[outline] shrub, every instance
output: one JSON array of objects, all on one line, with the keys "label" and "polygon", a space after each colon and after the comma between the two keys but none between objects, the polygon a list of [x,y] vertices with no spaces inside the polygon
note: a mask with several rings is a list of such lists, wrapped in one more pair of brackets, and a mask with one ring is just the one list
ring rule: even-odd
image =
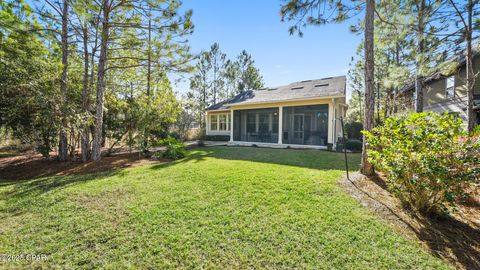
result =
[{"label": "shrub", "polygon": [[363,129],[363,124],[359,122],[352,122],[350,123],[346,123],[345,126],[345,132],[348,138],[351,139],[359,139],[359,141],[363,137],[361,132]]},{"label": "shrub", "polygon": [[205,135],[205,140],[208,141],[229,141],[230,139],[230,135]]},{"label": "shrub", "polygon": [[365,132],[369,149],[368,153],[369,159],[376,168],[384,172],[389,189],[406,205],[423,213],[437,213],[447,211],[447,206],[453,206],[457,199],[465,195],[463,187],[480,176],[480,166],[479,158],[480,140],[476,137],[459,136],[463,134],[461,127],[461,120],[447,114],[440,115],[433,113],[415,113],[402,119],[394,117],[386,119],[384,125],[374,128],[371,133]]},{"label": "shrub", "polygon": [[477,124],[474,128],[472,132],[472,136],[476,136],[476,135],[480,136],[480,124]]},{"label": "shrub", "polygon": [[361,141],[357,139],[350,139],[346,141],[345,147],[346,149],[355,152],[361,152],[362,150],[362,141]]},{"label": "shrub", "polygon": [[186,152],[185,148],[185,144],[173,137],[170,136],[160,141],[160,144],[166,146],[166,150],[162,154],[163,157],[176,160],[184,157]]}]

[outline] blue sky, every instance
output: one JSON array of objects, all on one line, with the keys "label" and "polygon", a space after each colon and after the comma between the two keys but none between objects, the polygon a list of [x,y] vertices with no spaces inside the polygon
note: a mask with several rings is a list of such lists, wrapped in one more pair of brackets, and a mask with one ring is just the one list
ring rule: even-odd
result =
[{"label": "blue sky", "polygon": [[[362,37],[349,33],[350,23],[305,28],[304,37],[290,36],[288,32],[289,22],[282,23],[279,14],[281,0],[183,0],[183,9],[193,9],[193,15],[192,19],[195,26],[195,31],[189,39],[193,54],[208,49],[214,42],[218,42],[221,48],[229,58],[235,58],[244,48],[252,55],[258,68],[263,76],[266,86],[274,86],[286,84],[297,81],[340,75],[346,75],[351,58],[354,54]],[[175,85],[174,89],[180,93],[188,92],[188,83],[184,81]]]}]

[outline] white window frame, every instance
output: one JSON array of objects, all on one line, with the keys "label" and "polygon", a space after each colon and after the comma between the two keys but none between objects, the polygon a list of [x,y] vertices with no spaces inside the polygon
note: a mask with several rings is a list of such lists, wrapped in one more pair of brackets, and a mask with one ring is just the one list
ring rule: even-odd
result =
[{"label": "white window frame", "polygon": [[451,98],[455,97],[455,76],[450,76],[445,79],[445,94],[446,98]]},{"label": "white window frame", "polygon": [[[224,113],[226,114],[214,114],[210,115],[210,124],[209,122],[210,131],[223,132],[229,131],[231,130],[230,125],[230,121],[231,121],[230,117],[231,117],[229,113]],[[224,117],[225,121],[225,125],[224,128],[221,128],[220,125],[220,118],[223,117]],[[215,124],[215,129],[212,128],[212,124]]]}]

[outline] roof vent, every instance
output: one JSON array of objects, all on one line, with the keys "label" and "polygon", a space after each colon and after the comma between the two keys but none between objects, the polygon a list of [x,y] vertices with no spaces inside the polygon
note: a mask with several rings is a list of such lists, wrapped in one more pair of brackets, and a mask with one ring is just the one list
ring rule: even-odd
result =
[{"label": "roof vent", "polygon": [[313,80],[304,80],[302,81],[300,82],[302,83],[311,82]]},{"label": "roof vent", "polygon": [[298,87],[292,87],[291,90],[297,90],[305,88],[302,86],[296,86]]},{"label": "roof vent", "polygon": [[327,86],[330,84],[326,83],[324,84],[316,84],[315,87],[322,87]]},{"label": "roof vent", "polygon": [[277,88],[268,88],[267,90],[270,91],[279,89]]},{"label": "roof vent", "polygon": [[333,79],[333,77],[327,77],[325,78],[320,79],[323,80]]}]

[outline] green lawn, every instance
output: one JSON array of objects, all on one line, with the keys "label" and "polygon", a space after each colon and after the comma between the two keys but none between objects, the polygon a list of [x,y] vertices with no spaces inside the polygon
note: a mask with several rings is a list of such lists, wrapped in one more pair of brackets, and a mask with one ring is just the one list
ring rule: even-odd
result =
[{"label": "green lawn", "polygon": [[[20,183],[3,183],[0,187],[0,254],[46,254],[49,258],[44,261],[0,262],[0,268],[25,267],[90,268],[182,268],[237,269],[254,268],[287,269],[297,268],[306,269],[435,269],[450,268],[443,261],[431,255],[416,243],[405,239],[343,192],[337,183],[343,172],[343,155],[324,151],[223,147],[193,149],[186,158],[177,162],[140,167],[93,175],[43,178]],[[356,168],[360,157],[354,154],[351,165]]]}]

